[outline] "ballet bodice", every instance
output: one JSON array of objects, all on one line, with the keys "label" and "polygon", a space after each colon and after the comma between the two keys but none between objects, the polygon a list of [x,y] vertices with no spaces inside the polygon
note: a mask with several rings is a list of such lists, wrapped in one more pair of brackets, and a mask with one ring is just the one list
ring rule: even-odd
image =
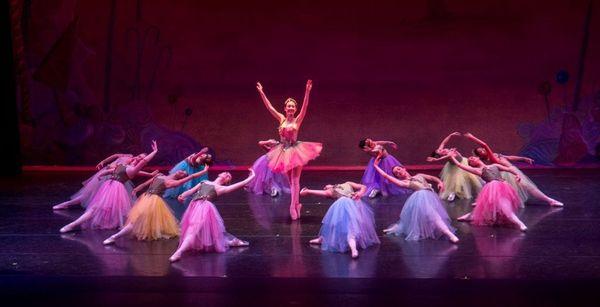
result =
[{"label": "ballet bodice", "polygon": [[486,182],[490,182],[494,180],[498,180],[503,181],[500,171],[497,166],[485,166],[482,170],[481,178]]},{"label": "ballet bodice", "polygon": [[195,193],[191,201],[201,199],[210,201],[216,199],[217,197],[216,189],[215,189],[214,185],[203,182],[202,181],[200,189]]},{"label": "ballet bodice", "polygon": [[292,122],[288,122],[288,121],[284,119],[281,123],[278,129],[278,131],[280,138],[281,142],[287,145],[291,145],[296,142],[299,128],[298,124],[294,121]]},{"label": "ballet bodice", "polygon": [[155,177],[151,183],[147,191],[147,193],[151,194],[162,195],[166,190],[165,180],[163,178],[159,177]]},{"label": "ballet bodice", "polygon": [[425,178],[419,175],[418,175],[411,177],[409,180],[409,189],[415,190],[415,191],[427,189],[432,190],[432,185],[427,182]]},{"label": "ballet bodice", "polygon": [[333,197],[337,198],[344,197],[352,198],[352,194],[354,193],[354,190],[350,184],[345,183],[343,184],[338,184],[334,186],[333,191]]},{"label": "ballet bodice", "polygon": [[127,169],[125,165],[119,164],[114,170],[111,176],[111,179],[114,180],[124,183],[130,180],[126,170]]},{"label": "ballet bodice", "polygon": [[376,158],[379,154],[380,153],[382,154],[382,158],[385,158],[387,155],[388,154],[386,148],[381,145],[375,145],[375,146],[372,150],[368,152],[371,156]]}]

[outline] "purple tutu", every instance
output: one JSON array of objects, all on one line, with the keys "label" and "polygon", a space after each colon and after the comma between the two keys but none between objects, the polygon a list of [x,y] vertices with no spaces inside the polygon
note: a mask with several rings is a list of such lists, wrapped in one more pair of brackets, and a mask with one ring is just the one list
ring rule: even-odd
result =
[{"label": "purple tutu", "polygon": [[254,163],[252,167],[255,173],[255,178],[247,185],[247,189],[255,194],[271,194],[272,190],[274,189],[280,192],[290,193],[289,182],[286,175],[281,173],[275,173],[268,167],[269,161],[266,154],[257,159]]},{"label": "purple tutu", "polygon": [[380,242],[374,227],[374,218],[372,210],[361,200],[356,201],[346,197],[340,197],[330,206],[322,221],[322,225],[319,234],[322,239],[321,248],[323,250],[335,252],[345,252],[349,250],[349,246],[347,241],[349,235],[354,236],[358,247],[362,248],[366,248],[374,244],[379,244]]},{"label": "purple tutu", "polygon": [[207,200],[198,199],[190,203],[182,218],[181,227],[180,245],[189,236],[193,236],[191,248],[196,250],[207,251],[225,252],[228,248],[227,237],[223,220],[218,211],[213,203]]},{"label": "purple tutu", "polygon": [[429,238],[436,239],[444,235],[439,229],[435,221],[440,220],[454,233],[454,229],[450,223],[450,219],[440,200],[439,196],[431,190],[425,189],[414,192],[406,201],[400,215],[400,219],[394,227],[396,229],[391,233],[397,235],[404,235],[407,240],[419,240]]},{"label": "purple tutu", "polygon": [[104,181],[90,201],[86,211],[90,211],[93,217],[82,226],[85,228],[112,229],[122,227],[126,221],[128,213],[132,206],[131,196],[122,182],[110,179]]},{"label": "purple tutu", "polygon": [[[371,158],[366,168],[360,183],[367,187],[366,195],[370,195],[373,190],[379,190],[384,196],[391,195],[402,195],[410,193],[412,190],[399,187],[380,175],[374,167],[375,158]],[[403,166],[396,158],[389,154],[380,161],[380,168],[388,174],[393,175],[392,171],[395,166]]]}]

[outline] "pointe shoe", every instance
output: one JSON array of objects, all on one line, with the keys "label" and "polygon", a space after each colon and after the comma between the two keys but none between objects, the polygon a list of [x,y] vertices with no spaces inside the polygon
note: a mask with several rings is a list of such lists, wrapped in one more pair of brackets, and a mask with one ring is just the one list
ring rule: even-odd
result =
[{"label": "pointe shoe", "polygon": [[374,189],[369,193],[368,197],[371,198],[375,198],[379,192],[379,190],[375,189]]},{"label": "pointe shoe", "polygon": [[528,228],[524,225],[520,225],[522,226],[519,226],[520,231],[525,232],[526,232]]},{"label": "pointe shoe", "polygon": [[115,243],[116,238],[115,240],[115,238],[111,236],[112,237],[110,237],[103,241],[104,246],[105,245],[109,245]]},{"label": "pointe shoe", "polygon": [[551,203],[548,205],[555,207],[562,207],[565,205],[562,202],[558,201],[554,200],[556,201],[549,202]]},{"label": "pointe shoe", "polygon": [[399,226],[396,225],[392,226],[383,230],[384,234],[388,234],[396,231],[398,227]]},{"label": "pointe shoe", "polygon": [[65,206],[61,205],[56,205],[51,208],[54,210],[61,210],[65,208]]},{"label": "pointe shoe", "polygon": [[237,247],[249,246],[249,242],[241,240],[237,238],[236,238],[231,241],[230,246]]},{"label": "pointe shoe", "polygon": [[293,220],[297,220],[298,218],[297,212],[295,206],[291,206],[289,210],[291,219]]},{"label": "pointe shoe", "polygon": [[272,188],[271,191],[270,195],[271,197],[275,197],[279,195],[280,193],[278,189],[274,188]]},{"label": "pointe shoe", "polygon": [[450,193],[448,196],[447,200],[450,202],[454,201],[456,197],[456,194],[454,193]]},{"label": "pointe shoe", "polygon": [[449,237],[450,241],[455,244],[459,242],[459,238],[454,235],[451,235],[453,236]]},{"label": "pointe shoe", "polygon": [[457,218],[457,221],[465,222],[469,221],[470,217],[469,214],[466,214]]},{"label": "pointe shoe", "polygon": [[181,259],[181,255],[179,254],[173,254],[169,259],[170,262],[175,262],[180,260]]},{"label": "pointe shoe", "polygon": [[69,232],[73,230],[72,228],[68,226],[66,226],[62,227],[59,231],[61,232],[59,233],[65,233]]},{"label": "pointe shoe", "polygon": [[353,250],[352,249],[351,254],[352,259],[357,259],[359,256],[359,254],[357,250]]},{"label": "pointe shoe", "polygon": [[301,217],[301,213],[302,205],[301,203],[297,203],[296,206],[297,217],[299,218]]},{"label": "pointe shoe", "polygon": [[309,243],[312,244],[321,244],[321,238],[317,238],[310,240]]}]

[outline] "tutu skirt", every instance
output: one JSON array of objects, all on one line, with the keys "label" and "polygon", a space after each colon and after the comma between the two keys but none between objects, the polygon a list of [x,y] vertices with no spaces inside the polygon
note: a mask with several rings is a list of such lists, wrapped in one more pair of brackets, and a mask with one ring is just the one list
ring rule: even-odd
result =
[{"label": "tutu skirt", "polygon": [[[384,195],[402,195],[412,192],[408,189],[399,187],[380,175],[374,167],[375,158],[371,158],[366,168],[360,183],[367,187],[366,195],[370,194],[372,190],[379,190]],[[385,172],[392,175],[392,171],[395,166],[403,166],[396,158],[389,154],[384,158],[382,159],[379,166]]]},{"label": "tutu skirt", "polygon": [[510,223],[508,216],[515,214],[518,209],[521,202],[517,194],[513,188],[509,183],[502,181],[494,180],[484,185],[476,200],[476,206],[472,213],[472,223],[476,225],[497,225]]},{"label": "tutu skirt", "polygon": [[436,239],[444,235],[439,229],[436,222],[440,220],[454,233],[454,229],[450,223],[450,219],[440,200],[439,196],[434,192],[430,190],[420,190],[413,193],[406,201],[400,215],[400,220],[398,221],[396,229],[392,234],[399,235],[404,235],[406,240]]},{"label": "tutu skirt", "polygon": [[[81,207],[87,208],[91,200],[102,183],[108,179],[98,179],[99,174],[100,172],[98,171],[91,177],[86,180],[87,181],[82,182],[83,187],[79,191],[72,195],[70,199],[81,198]],[[133,189],[133,185],[131,181],[127,181],[124,185],[130,196]],[[132,200],[135,201],[135,196],[131,196]]]},{"label": "tutu skirt", "polygon": [[[198,184],[203,181],[208,180],[208,174],[205,174],[199,177],[195,178],[188,181],[182,185],[172,188],[166,190],[163,197],[168,198],[177,198],[181,194],[186,191],[192,188]],[[170,175],[180,170],[184,171],[189,175],[196,173],[203,170],[205,166],[201,165],[194,167],[187,162],[187,160],[183,160],[174,166],[169,172]]]},{"label": "tutu skirt", "polygon": [[[440,174],[440,178],[444,185],[444,190],[440,196],[443,199],[447,199],[450,194],[453,193],[460,199],[470,199],[477,195],[481,189],[482,185],[477,176],[463,170],[451,162],[446,162],[446,163]],[[468,164],[467,159],[463,159],[461,163],[466,165]]]},{"label": "tutu skirt", "polygon": [[206,251],[225,252],[228,247],[228,237],[226,233],[223,220],[218,211],[213,203],[207,200],[199,200],[192,201],[183,216],[181,224],[181,235],[180,244],[190,236],[192,236],[192,243],[191,248],[197,250]]},{"label": "tutu skirt", "polygon": [[158,195],[145,193],[139,198],[130,211],[128,217],[126,224],[132,224],[133,228],[132,232],[138,240],[155,240],[163,238],[169,238],[177,236],[179,233],[178,223],[171,210],[162,198]]},{"label": "tutu skirt", "polygon": [[347,241],[349,235],[354,236],[358,247],[365,248],[374,244],[379,244],[380,242],[374,227],[374,218],[372,210],[362,201],[356,201],[346,197],[340,197],[331,205],[323,219],[319,235],[322,239],[321,248],[323,250],[342,253],[349,250],[349,246]]},{"label": "tutu skirt", "polygon": [[255,177],[247,186],[248,190],[256,194],[264,194],[262,193],[270,194],[272,189],[274,189],[288,193],[290,192],[289,185],[289,181],[285,175],[281,173],[275,173],[268,167],[269,161],[266,154],[255,161],[252,167],[255,173]]},{"label": "tutu skirt", "polygon": [[270,150],[266,155],[269,162],[268,166],[274,173],[285,173],[297,167],[306,165],[309,161],[318,157],[322,150],[322,144],[315,142],[306,142],[298,141],[289,147],[282,144],[277,145]]},{"label": "tutu skirt", "polygon": [[518,173],[521,180],[520,182],[517,182],[515,177],[512,173],[506,172],[501,172],[502,178],[514,188],[518,195],[521,201],[520,207],[524,207],[524,203],[528,200],[530,196],[527,191],[526,186],[537,188],[534,182],[520,170],[517,168],[511,168]]},{"label": "tutu skirt", "polygon": [[90,201],[86,211],[90,211],[93,217],[82,226],[86,228],[111,229],[118,228],[123,226],[132,204],[131,197],[124,184],[118,181],[109,179],[104,181],[100,186],[95,194]]}]

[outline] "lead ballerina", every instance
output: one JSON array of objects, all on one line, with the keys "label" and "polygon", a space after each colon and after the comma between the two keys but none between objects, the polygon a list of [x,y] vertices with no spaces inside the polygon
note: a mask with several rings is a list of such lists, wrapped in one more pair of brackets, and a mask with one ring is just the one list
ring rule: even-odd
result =
[{"label": "lead ballerina", "polygon": [[289,211],[292,220],[297,220],[301,215],[301,205],[299,201],[299,196],[300,178],[303,166],[320,155],[322,148],[322,144],[315,142],[303,142],[297,140],[298,133],[307,111],[310,92],[312,88],[312,80],[307,80],[304,98],[300,112],[296,118],[295,115],[297,108],[297,102],[292,98],[288,98],[284,104],[284,111],[285,115],[277,111],[272,105],[264,93],[262,85],[258,82],[256,87],[260,95],[265,106],[270,113],[279,123],[278,132],[280,139],[280,143],[272,148],[267,154],[269,162],[268,166],[274,173],[284,173],[288,178],[290,185],[291,201]]}]

